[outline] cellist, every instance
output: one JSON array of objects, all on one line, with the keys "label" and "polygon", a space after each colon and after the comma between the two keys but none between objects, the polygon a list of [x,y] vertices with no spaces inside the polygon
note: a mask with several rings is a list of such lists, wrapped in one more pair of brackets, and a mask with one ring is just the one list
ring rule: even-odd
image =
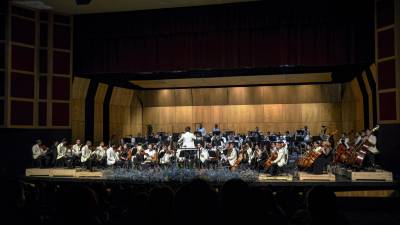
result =
[{"label": "cellist", "polygon": [[276,159],[272,161],[272,165],[270,169],[269,168],[269,173],[273,176],[277,175],[281,172],[281,168],[287,164],[288,152],[287,145],[281,140],[276,143],[277,151],[277,155]]}]

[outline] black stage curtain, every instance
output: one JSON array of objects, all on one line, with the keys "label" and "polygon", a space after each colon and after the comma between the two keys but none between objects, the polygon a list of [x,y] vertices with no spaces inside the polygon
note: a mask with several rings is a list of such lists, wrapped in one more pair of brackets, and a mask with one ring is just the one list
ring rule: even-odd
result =
[{"label": "black stage curtain", "polygon": [[250,67],[265,67],[285,65],[300,65],[311,66],[336,65],[372,62],[374,54],[374,14],[373,1],[332,1],[280,1],[272,3],[269,1],[198,7],[98,14],[78,15],[74,17],[74,74],[157,71],[186,70],[209,68],[216,69],[226,69]]}]

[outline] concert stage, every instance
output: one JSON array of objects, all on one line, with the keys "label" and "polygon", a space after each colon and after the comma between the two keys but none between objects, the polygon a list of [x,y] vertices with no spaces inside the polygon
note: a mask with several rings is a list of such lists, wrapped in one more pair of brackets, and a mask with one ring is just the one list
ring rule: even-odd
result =
[{"label": "concert stage", "polygon": [[[387,181],[383,180],[363,180],[353,181],[347,176],[330,174],[318,175],[305,174],[301,172],[296,176],[289,175],[285,176],[271,177],[264,174],[249,170],[236,171],[232,172],[228,170],[220,169],[215,170],[211,169],[206,170],[190,169],[178,169],[156,169],[140,170],[110,169],[95,171],[92,177],[89,175],[94,172],[87,172],[85,176],[75,175],[83,172],[75,169],[59,169],[56,176],[52,175],[51,169],[42,169],[50,172],[48,175],[42,173],[38,176],[33,175],[28,172],[31,168],[27,170],[27,175],[21,177],[20,180],[27,183],[38,184],[42,183],[57,184],[87,184],[92,185],[99,184],[109,186],[115,185],[142,186],[148,187],[165,184],[177,188],[184,184],[188,183],[192,180],[198,178],[205,180],[212,186],[216,188],[220,187],[227,181],[231,179],[241,179],[247,182],[251,187],[262,188],[268,188],[274,190],[285,188],[300,190],[304,190],[316,186],[323,186],[336,192],[345,191],[387,190],[394,190],[400,187],[398,180]],[[302,176],[310,176],[309,179],[300,180]],[[335,179],[328,178],[333,176]],[[42,170],[40,169],[32,169],[34,170]],[[64,170],[64,172],[59,171]]]}]

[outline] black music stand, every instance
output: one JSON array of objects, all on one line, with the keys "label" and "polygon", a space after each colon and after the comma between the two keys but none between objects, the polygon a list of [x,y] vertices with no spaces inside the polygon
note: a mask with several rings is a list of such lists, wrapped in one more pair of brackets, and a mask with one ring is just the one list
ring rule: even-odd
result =
[{"label": "black music stand", "polygon": [[184,163],[185,167],[187,167],[187,163],[191,161],[189,160],[195,160],[196,158],[196,156],[199,151],[199,149],[195,148],[181,148],[180,155],[179,153],[179,158],[185,158]]}]

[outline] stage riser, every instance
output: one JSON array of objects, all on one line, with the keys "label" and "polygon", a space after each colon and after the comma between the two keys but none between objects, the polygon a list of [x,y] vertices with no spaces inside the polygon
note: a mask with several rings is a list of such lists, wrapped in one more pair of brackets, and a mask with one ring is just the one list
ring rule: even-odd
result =
[{"label": "stage riser", "polygon": [[26,176],[30,176],[49,177],[74,177],[78,178],[83,177],[103,177],[103,172],[101,171],[92,172],[88,171],[83,171],[75,169],[38,169],[34,168],[36,169],[26,169]]},{"label": "stage riser", "polygon": [[393,180],[393,176],[392,172],[390,172],[383,170],[378,170],[371,172],[364,172],[366,171],[359,172],[346,169],[338,167],[334,172],[339,175],[342,175],[347,177],[353,181],[381,181],[392,182]]},{"label": "stage riser", "polygon": [[304,172],[299,172],[299,180],[302,181],[335,181],[336,179],[334,174],[322,174],[320,175],[312,174]]}]

